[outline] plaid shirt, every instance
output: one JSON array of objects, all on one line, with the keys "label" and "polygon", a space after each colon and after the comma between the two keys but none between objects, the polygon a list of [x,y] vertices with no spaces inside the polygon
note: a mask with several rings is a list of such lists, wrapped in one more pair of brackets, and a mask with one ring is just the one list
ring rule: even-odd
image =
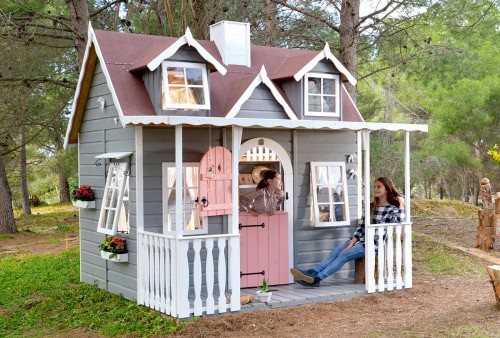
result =
[{"label": "plaid shirt", "polygon": [[[400,209],[393,205],[389,205],[376,207],[371,224],[392,223],[400,223],[405,220],[405,209]],[[360,243],[364,244],[365,240],[365,219],[363,215],[361,222],[359,226],[354,233],[353,237],[357,238]],[[374,238],[375,246],[376,250],[378,247],[378,239],[379,237],[377,233]]]}]

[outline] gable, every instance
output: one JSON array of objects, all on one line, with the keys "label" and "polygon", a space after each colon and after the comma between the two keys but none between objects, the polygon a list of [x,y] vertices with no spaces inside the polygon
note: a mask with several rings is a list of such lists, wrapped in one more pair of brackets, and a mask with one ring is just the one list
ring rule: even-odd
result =
[{"label": "gable", "polygon": [[235,118],[246,118],[269,119],[289,119],[283,107],[278,103],[268,87],[263,84],[256,87],[250,97],[241,107]]}]

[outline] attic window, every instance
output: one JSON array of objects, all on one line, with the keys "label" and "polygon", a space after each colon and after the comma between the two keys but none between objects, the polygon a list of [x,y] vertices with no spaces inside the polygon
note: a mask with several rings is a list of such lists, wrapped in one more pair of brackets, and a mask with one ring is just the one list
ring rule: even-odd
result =
[{"label": "attic window", "polygon": [[309,73],[304,76],[305,88],[305,107],[304,111],[306,116],[319,116],[340,117],[340,103],[339,76],[332,74]]},{"label": "attic window", "polygon": [[162,110],[173,109],[210,109],[206,64],[177,62],[165,61],[162,64]]}]

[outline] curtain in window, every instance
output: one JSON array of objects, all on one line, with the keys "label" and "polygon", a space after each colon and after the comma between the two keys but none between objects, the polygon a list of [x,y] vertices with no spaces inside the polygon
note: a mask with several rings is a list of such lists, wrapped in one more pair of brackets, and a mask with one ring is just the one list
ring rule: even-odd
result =
[{"label": "curtain in window", "polygon": [[[197,188],[198,182],[199,168],[195,167],[186,167],[186,173],[185,175],[186,183],[191,200],[193,201],[197,198],[198,190],[198,186]],[[193,206],[190,219],[188,224],[186,230],[191,230],[200,229],[200,219],[198,205],[197,203],[194,203]]]}]

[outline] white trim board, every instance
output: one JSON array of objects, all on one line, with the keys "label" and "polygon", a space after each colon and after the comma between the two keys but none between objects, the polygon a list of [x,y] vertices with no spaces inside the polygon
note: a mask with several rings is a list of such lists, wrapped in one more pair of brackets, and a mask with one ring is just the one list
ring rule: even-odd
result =
[{"label": "white trim board", "polygon": [[317,120],[258,119],[252,118],[205,117],[187,116],[126,116],[124,119],[125,125],[158,125],[173,126],[180,125],[203,126],[226,126],[255,127],[285,129],[346,130],[356,131],[361,130],[374,131],[378,130],[397,131],[413,131],[428,132],[428,125],[420,124],[382,123],[366,122],[321,121]]}]

